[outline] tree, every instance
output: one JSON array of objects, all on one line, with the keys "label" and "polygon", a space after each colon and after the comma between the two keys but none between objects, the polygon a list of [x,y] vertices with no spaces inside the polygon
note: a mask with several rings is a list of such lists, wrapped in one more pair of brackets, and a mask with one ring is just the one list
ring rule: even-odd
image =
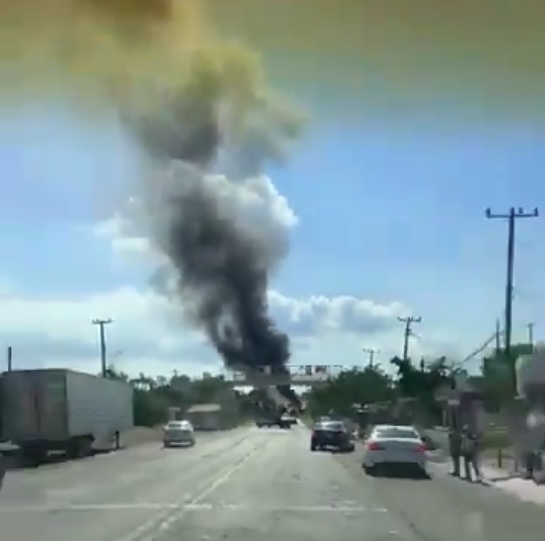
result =
[{"label": "tree", "polygon": [[532,345],[527,343],[519,343],[511,346],[511,357],[507,358],[502,350],[497,350],[492,354],[484,358],[481,365],[482,381],[482,389],[485,407],[490,412],[499,412],[502,406],[512,401],[513,397],[512,367],[511,362],[518,357],[532,352]]},{"label": "tree", "polygon": [[[163,376],[151,377],[141,373],[136,378],[132,378],[117,369],[114,365],[109,365],[107,372],[107,377],[128,382],[134,387],[133,398],[135,424],[142,426],[155,426],[166,421],[168,417],[169,408],[174,407],[179,408],[183,411],[187,410],[192,404],[221,401],[226,393],[233,393],[222,377],[209,377],[201,379],[192,379],[175,371],[170,378]],[[237,400],[242,401],[241,395],[237,395]]]},{"label": "tree", "polygon": [[402,359],[395,357],[390,361],[397,369],[396,387],[399,397],[414,399],[415,407],[420,410],[420,414],[432,420],[439,420],[441,415],[441,409],[436,400],[436,391],[441,387],[447,385],[452,385],[454,371],[447,361],[446,357],[441,357],[428,364],[422,359],[417,367],[408,359]]},{"label": "tree", "polygon": [[350,415],[358,407],[376,402],[391,400],[394,395],[393,383],[380,367],[367,367],[363,370],[354,369],[342,372],[336,377],[310,391],[306,396],[308,410],[313,416],[322,415],[332,412],[342,415]]}]

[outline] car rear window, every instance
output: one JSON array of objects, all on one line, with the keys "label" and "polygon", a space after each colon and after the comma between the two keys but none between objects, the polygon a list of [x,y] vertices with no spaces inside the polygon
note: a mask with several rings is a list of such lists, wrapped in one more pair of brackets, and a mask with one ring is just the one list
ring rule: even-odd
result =
[{"label": "car rear window", "polygon": [[386,439],[392,438],[399,439],[418,439],[419,437],[418,433],[414,430],[409,428],[401,428],[394,427],[390,428],[376,429],[376,437]]},{"label": "car rear window", "polygon": [[168,427],[169,429],[182,430],[187,430],[191,428],[191,426],[189,422],[185,421],[172,421],[174,422],[169,422]]},{"label": "car rear window", "polygon": [[344,430],[344,426],[343,423],[339,422],[326,422],[328,423],[323,423],[322,425],[325,430],[336,430],[336,431],[340,430]]}]

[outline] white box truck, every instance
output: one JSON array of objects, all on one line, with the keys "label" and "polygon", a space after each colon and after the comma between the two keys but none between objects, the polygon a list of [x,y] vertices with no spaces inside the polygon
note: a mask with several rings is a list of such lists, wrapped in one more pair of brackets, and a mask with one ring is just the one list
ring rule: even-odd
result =
[{"label": "white box truck", "polygon": [[24,460],[35,462],[42,462],[50,451],[63,451],[73,458],[87,455],[95,448],[111,448],[112,442],[119,438],[120,433],[134,426],[133,409],[133,387],[124,381],[105,378],[65,369],[39,369],[35,370],[16,370],[3,373],[0,379],[0,410],[2,418],[2,438],[19,446]]}]

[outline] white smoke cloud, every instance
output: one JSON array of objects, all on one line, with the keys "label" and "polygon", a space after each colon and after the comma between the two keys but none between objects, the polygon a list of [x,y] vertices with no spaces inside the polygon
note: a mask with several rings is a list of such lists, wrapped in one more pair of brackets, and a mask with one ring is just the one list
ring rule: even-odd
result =
[{"label": "white smoke cloud", "polygon": [[[290,230],[298,224],[298,218],[285,197],[280,194],[270,179],[265,176],[252,177],[238,182],[232,182],[223,175],[209,175],[203,179],[209,188],[213,188],[219,206],[225,214],[242,228],[261,238],[262,242],[272,242],[277,246],[285,248]],[[111,217],[96,224],[93,228],[94,234],[109,240],[115,252],[124,257],[136,258],[153,263],[165,261],[162,254],[154,245],[149,233],[153,221],[161,222],[161,214],[167,208],[160,204],[150,204],[150,200],[146,199],[147,211],[142,208],[142,198],[150,195],[144,186],[145,191],[129,198],[124,208]],[[169,195],[159,190],[152,197],[160,197],[161,201]],[[148,213],[149,208],[156,210],[151,217]]]}]

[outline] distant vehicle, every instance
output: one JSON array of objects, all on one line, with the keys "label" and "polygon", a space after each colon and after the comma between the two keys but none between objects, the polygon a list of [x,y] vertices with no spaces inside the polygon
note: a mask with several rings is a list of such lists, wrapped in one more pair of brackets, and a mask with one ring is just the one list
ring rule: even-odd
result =
[{"label": "distant vehicle", "polygon": [[355,450],[355,444],[352,438],[352,434],[347,429],[343,422],[337,421],[328,421],[319,423],[314,426],[311,437],[311,443],[310,447],[312,451],[320,450],[328,448],[336,449],[342,452],[351,452]]},{"label": "distant vehicle", "polygon": [[282,415],[277,418],[275,422],[275,425],[282,429],[291,429],[291,428],[293,424],[291,418],[288,416]]},{"label": "distant vehicle", "polygon": [[298,422],[296,417],[293,415],[284,415],[281,417],[282,421],[286,424],[289,424],[290,426],[297,425]]},{"label": "distant vehicle", "polygon": [[185,420],[180,421],[176,420],[174,421],[170,421],[163,429],[163,444],[165,448],[169,448],[178,445],[194,446],[196,442],[193,425],[189,421]]},{"label": "distant vehicle", "polygon": [[256,425],[258,428],[275,426],[276,422],[276,419],[268,418],[260,418],[256,419]]},{"label": "distant vehicle", "polygon": [[427,447],[418,431],[414,427],[408,426],[384,425],[375,425],[366,441],[362,466],[367,474],[372,475],[388,467],[400,467],[411,470],[423,476],[427,476]]},{"label": "distant vehicle", "polygon": [[128,382],[65,369],[38,369],[34,370],[15,370],[3,373],[0,379],[0,411],[2,415],[2,438],[19,447],[22,460],[28,463],[38,464],[46,460],[50,451],[64,451],[71,459],[90,455],[93,449],[110,449],[114,441],[118,448],[121,432],[133,427],[133,388]]},{"label": "distant vehicle", "polygon": [[278,427],[284,429],[291,429],[291,426],[297,422],[291,417],[283,415],[281,416],[277,415],[277,416],[269,418],[260,418],[256,420],[256,426],[260,428],[265,427]]}]

